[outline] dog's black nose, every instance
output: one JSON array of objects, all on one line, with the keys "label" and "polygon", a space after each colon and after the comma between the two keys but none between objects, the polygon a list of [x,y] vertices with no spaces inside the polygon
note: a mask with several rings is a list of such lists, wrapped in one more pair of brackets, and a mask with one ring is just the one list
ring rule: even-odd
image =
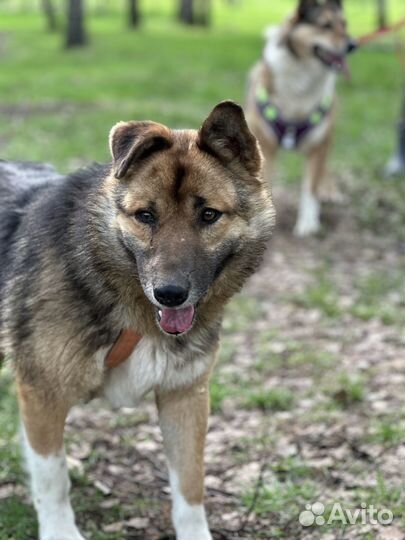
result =
[{"label": "dog's black nose", "polygon": [[166,285],[161,287],[155,288],[153,292],[156,299],[159,303],[165,306],[170,307],[174,307],[179,306],[187,300],[188,294],[188,290],[178,286],[174,285]]},{"label": "dog's black nose", "polygon": [[358,44],[357,41],[353,40],[354,39],[349,39],[347,44],[347,48],[346,50],[347,54],[349,54],[353,52],[358,48]]}]

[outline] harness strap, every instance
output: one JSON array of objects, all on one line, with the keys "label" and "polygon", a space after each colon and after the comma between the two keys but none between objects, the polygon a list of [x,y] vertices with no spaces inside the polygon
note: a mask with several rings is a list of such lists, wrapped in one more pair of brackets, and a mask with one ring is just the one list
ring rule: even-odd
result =
[{"label": "harness strap", "polygon": [[142,337],[137,332],[133,330],[128,329],[121,331],[116,341],[110,350],[105,360],[105,364],[108,369],[111,369],[116,367],[127,360],[132,353]]},{"label": "harness strap", "polygon": [[268,92],[264,86],[258,86],[256,93],[256,99],[258,108],[266,122],[276,136],[280,145],[288,150],[292,150],[298,147],[300,143],[310,131],[321,123],[329,114],[333,105],[333,98],[324,99],[320,105],[314,109],[306,119],[295,121],[288,120],[283,117],[279,108],[270,100]]}]

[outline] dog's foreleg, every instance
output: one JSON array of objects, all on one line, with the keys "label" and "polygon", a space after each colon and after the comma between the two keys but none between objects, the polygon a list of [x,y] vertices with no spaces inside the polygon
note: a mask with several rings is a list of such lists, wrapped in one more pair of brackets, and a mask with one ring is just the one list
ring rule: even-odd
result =
[{"label": "dog's foreleg", "polygon": [[307,160],[305,176],[302,187],[300,202],[297,221],[294,232],[298,236],[305,236],[317,233],[320,229],[320,212],[321,210],[320,195],[322,191],[322,183],[326,181],[326,165],[331,139],[329,134],[320,144],[309,153]]},{"label": "dog's foreleg", "polygon": [[302,188],[299,207],[297,222],[295,226],[294,233],[297,236],[302,237],[317,233],[320,228],[320,203],[317,197],[312,191],[310,183],[306,180],[305,180]]},{"label": "dog's foreleg", "polygon": [[21,382],[17,382],[19,403],[22,420],[22,434],[25,457],[31,480],[31,488],[33,500],[37,513],[39,525],[39,540],[84,540],[76,526],[73,512],[69,498],[70,484],[63,445],[63,430],[68,408],[65,403],[58,403],[56,399],[47,398],[36,389]]},{"label": "dog's foreleg", "polygon": [[157,402],[166,455],[167,456],[172,494],[172,518],[176,532],[177,540],[211,540],[203,503],[204,489],[204,465],[203,460],[209,404],[208,384],[206,378],[190,388],[169,392],[157,391]]}]

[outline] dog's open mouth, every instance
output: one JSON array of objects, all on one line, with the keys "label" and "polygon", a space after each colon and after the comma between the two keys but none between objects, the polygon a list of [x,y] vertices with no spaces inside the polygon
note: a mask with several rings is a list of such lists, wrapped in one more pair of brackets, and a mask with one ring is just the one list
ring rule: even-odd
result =
[{"label": "dog's open mouth", "polygon": [[314,53],[317,58],[325,65],[331,69],[347,74],[348,70],[348,66],[346,60],[345,54],[341,54],[335,53],[324,48],[318,45],[314,46]]},{"label": "dog's open mouth", "polygon": [[158,308],[157,313],[157,320],[159,325],[164,332],[174,335],[180,335],[185,333],[191,329],[194,323],[195,311],[195,306],[188,306],[183,308]]}]

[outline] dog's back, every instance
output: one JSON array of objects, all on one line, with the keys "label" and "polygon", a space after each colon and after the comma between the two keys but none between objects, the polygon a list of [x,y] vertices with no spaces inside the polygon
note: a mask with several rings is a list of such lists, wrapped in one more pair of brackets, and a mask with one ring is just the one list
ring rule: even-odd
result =
[{"label": "dog's back", "polygon": [[52,166],[44,164],[17,162],[10,162],[0,161],[0,299],[1,297],[1,291],[7,264],[9,260],[9,253],[24,214],[25,210],[39,193],[44,190],[50,181],[54,181],[61,178]]}]

